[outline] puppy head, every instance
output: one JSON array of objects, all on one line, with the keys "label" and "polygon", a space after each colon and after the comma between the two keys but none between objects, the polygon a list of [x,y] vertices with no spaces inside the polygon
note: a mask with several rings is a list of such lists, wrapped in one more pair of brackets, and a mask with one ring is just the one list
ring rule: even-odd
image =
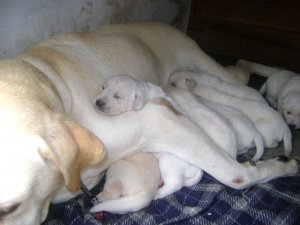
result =
[{"label": "puppy head", "polygon": [[280,113],[281,113],[285,120],[291,127],[296,129],[300,128],[300,92],[291,92],[286,96],[278,101],[278,109]]},{"label": "puppy head", "polygon": [[12,130],[0,129],[0,175],[1,179],[0,192],[0,223],[21,225],[34,224],[39,224],[44,221],[47,215],[49,205],[55,193],[64,183],[70,191],[77,191],[80,187],[80,171],[87,166],[97,163],[104,157],[103,145],[98,139],[85,129],[62,115],[54,114],[49,118],[45,118],[45,124],[42,125],[42,130],[21,131],[17,129]]},{"label": "puppy head", "polygon": [[95,107],[97,111],[106,115],[114,116],[129,111],[136,111],[140,110],[143,106],[145,101],[144,94],[138,81],[127,75],[117,75],[112,77],[105,81],[103,85],[102,85],[98,94],[95,101]]},{"label": "puppy head", "polygon": [[177,87],[183,89],[190,89],[195,87],[196,85],[197,87],[197,83],[195,79],[196,74],[193,72],[185,71],[183,72],[178,72],[171,74],[168,84],[174,87]]}]

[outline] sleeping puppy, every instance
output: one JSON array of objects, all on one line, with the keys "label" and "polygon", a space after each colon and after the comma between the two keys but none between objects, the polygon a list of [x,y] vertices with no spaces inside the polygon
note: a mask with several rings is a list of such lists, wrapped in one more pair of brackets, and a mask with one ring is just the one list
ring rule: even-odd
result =
[{"label": "sleeping puppy", "polygon": [[[178,104],[164,92],[159,86],[143,81],[137,80],[128,75],[117,75],[106,80],[100,89],[100,93],[96,96],[94,105],[98,111],[105,115],[118,115],[130,111],[137,111],[142,109],[148,100],[156,98],[163,98],[170,101],[163,101],[167,104],[174,103],[169,106],[173,107]],[[171,194],[183,187],[187,185],[190,186],[198,183],[202,176],[202,171],[196,167],[168,153],[156,153],[159,163],[161,174],[164,184],[158,191],[156,198],[162,198]],[[129,204],[122,204],[119,208],[123,207],[123,211],[130,211]],[[147,167],[147,170],[152,170],[152,167]],[[118,164],[119,169],[123,168],[119,165]],[[118,95],[118,99],[114,97]],[[131,163],[133,167],[134,162]],[[138,177],[134,178],[138,180]],[[177,113],[175,107],[174,109]]]},{"label": "sleeping puppy", "polygon": [[221,92],[216,89],[212,87],[199,84],[193,79],[184,78],[184,76],[182,76],[183,79],[175,83],[175,86],[188,89],[194,94],[202,97],[217,103],[223,104],[234,108],[239,110],[245,114],[251,119],[255,126],[262,136],[264,141],[264,146],[270,148],[278,147],[278,143],[283,139],[285,155],[290,155],[292,148],[291,138],[292,138],[291,132],[287,125],[279,113],[274,110],[270,107],[262,103],[254,101],[244,99],[240,98]]},{"label": "sleeping puppy", "polygon": [[300,128],[300,75],[291,71],[273,67],[271,67],[243,60],[238,60],[237,64],[252,73],[256,73],[263,76],[268,77],[267,81],[263,85],[260,90],[261,94],[265,95],[266,98],[269,103],[280,112],[288,124],[292,127],[296,129]]},{"label": "sleeping puppy", "polygon": [[121,214],[129,212],[137,211],[149,205],[152,200],[153,200],[159,186],[160,180],[160,172],[159,172],[157,159],[150,153],[138,153],[134,155],[120,160],[113,164],[106,172],[106,179],[103,191],[94,198],[94,207],[89,211],[94,212],[103,211]]},{"label": "sleeping puppy", "polygon": [[250,87],[244,85],[236,84],[229,83],[222,80],[218,77],[212,74],[206,73],[199,73],[183,71],[184,72],[177,72],[171,75],[169,80],[169,84],[174,86],[175,84],[180,82],[184,82],[184,79],[189,79],[191,83],[193,81],[194,81],[198,84],[210,86],[215,88],[219,91],[229,94],[233,96],[249,100],[260,102],[264,104],[268,104],[261,94],[256,90]]},{"label": "sleeping puppy", "polygon": [[138,111],[142,109],[148,99],[151,99],[160,97],[165,98],[174,105],[177,105],[172,99],[168,97],[162,89],[158,86],[151,83],[135,79],[128,75],[115,75],[115,76],[108,78],[101,86],[97,95],[95,99],[95,106],[96,110],[105,115],[114,116],[118,115],[125,112],[132,111]]},{"label": "sleeping puppy", "polygon": [[[205,133],[184,115],[174,112],[173,108],[153,100],[148,101],[140,111],[124,113],[114,117],[100,115],[91,104],[101,83],[114,74],[131,74],[134,78],[162,85],[166,85],[170,75],[176,71],[187,70],[207,72],[220,76],[223,80],[246,84],[248,76],[232,74],[202,51],[197,44],[185,34],[168,25],[156,23],[127,23],[107,25],[94,32],[62,34],[41,42],[18,56],[0,61],[0,175],[1,179],[0,192],[0,223],[5,224],[23,225],[40,224],[45,220],[50,202],[55,203],[66,201],[82,193],[79,189],[82,182],[89,190],[97,184],[105,171],[116,161],[141,151],[169,153],[201,169],[229,187],[240,189],[283,176],[290,176],[299,173],[299,165],[296,159],[284,160],[275,158],[260,162],[256,166],[248,162],[239,163],[211,141]],[[105,147],[105,158],[102,141]]]},{"label": "sleeping puppy", "polygon": [[173,88],[169,88],[166,94],[159,86],[143,81],[137,80],[127,75],[117,75],[106,80],[100,89],[100,93],[96,96],[95,105],[97,110],[108,115],[118,115],[118,114],[130,111],[138,111],[144,106],[147,100],[160,97],[169,100],[174,108],[179,108],[178,110],[182,112],[204,130],[205,130],[212,139],[217,144],[231,154],[232,157],[236,157],[237,152],[235,135],[233,129],[227,120],[221,115],[211,110],[207,107],[199,102],[192,94],[187,91]]},{"label": "sleeping puppy", "polygon": [[254,156],[253,156],[251,160],[255,161],[259,160],[262,156],[264,152],[264,144],[262,136],[256,128],[255,126],[248,116],[238,110],[223,104],[216,103],[198,96],[197,99],[201,98],[201,100],[205,105],[223,115],[229,121],[233,128],[235,132],[237,143],[238,154],[242,154],[246,152],[251,148],[256,147],[256,152]]}]

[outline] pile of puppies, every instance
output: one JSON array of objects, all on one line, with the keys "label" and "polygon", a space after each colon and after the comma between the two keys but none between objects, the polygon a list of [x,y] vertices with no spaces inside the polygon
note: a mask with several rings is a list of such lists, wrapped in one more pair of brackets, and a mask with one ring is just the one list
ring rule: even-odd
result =
[{"label": "pile of puppies", "polygon": [[[277,147],[279,142],[283,141],[285,155],[289,156],[292,150],[292,135],[286,121],[295,128],[299,128],[298,120],[285,116],[289,110],[284,107],[288,105],[282,103],[278,112],[269,106],[268,101],[273,107],[278,108],[273,102],[286,102],[280,98],[289,94],[273,95],[270,86],[274,86],[275,79],[271,76],[264,85],[261,92],[266,94],[268,103],[258,91],[247,86],[225,82],[213,74],[183,71],[174,73],[170,76],[169,86],[164,89],[148,82],[137,80],[127,75],[119,75],[112,77],[102,84],[99,92],[94,101],[94,106],[99,113],[110,116],[114,116],[131,111],[141,110],[148,100],[156,98],[162,104],[169,105],[178,115],[182,114],[198,126],[209,137],[210,141],[222,148],[231,157],[235,159],[238,154],[243,154],[251,148],[256,147],[256,152],[252,159],[253,163],[261,158],[264,152],[264,147],[272,148]],[[139,153],[116,162],[107,170],[105,188],[94,200],[95,205],[90,212],[105,211],[117,213],[124,213],[138,210],[148,205],[152,200],[165,197],[185,186],[190,186],[199,182],[204,172],[193,165],[167,153]],[[237,66],[252,73],[250,62],[239,60]],[[297,98],[293,92],[293,102]],[[285,121],[279,112],[283,114]]]}]

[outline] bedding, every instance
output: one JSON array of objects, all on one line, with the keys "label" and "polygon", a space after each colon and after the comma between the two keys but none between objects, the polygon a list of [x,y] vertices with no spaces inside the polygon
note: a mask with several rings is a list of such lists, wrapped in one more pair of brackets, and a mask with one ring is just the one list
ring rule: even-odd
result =
[{"label": "bedding", "polygon": [[[152,201],[149,206],[137,212],[120,215],[105,212],[101,212],[94,214],[89,213],[92,197],[83,194],[67,202],[50,206],[49,213],[47,219],[42,225],[88,225],[115,224],[146,225],[159,224],[163,225],[168,224],[218,224],[231,225],[235,224],[246,225],[263,225],[270,224],[279,225],[300,224],[300,176],[279,178],[267,183],[258,184],[243,190],[236,190],[228,187],[222,184],[208,174],[204,173],[203,177],[198,184],[191,187],[184,187],[179,191],[163,199]],[[103,189],[104,180],[102,180],[92,191],[93,197]],[[251,154],[245,154],[237,158],[241,162],[251,158]]]}]

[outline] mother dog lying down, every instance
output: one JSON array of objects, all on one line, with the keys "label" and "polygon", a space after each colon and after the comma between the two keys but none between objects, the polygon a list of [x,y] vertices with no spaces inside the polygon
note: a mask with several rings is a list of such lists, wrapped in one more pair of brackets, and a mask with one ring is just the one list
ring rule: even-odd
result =
[{"label": "mother dog lying down", "polygon": [[[198,128],[188,119],[156,101],[147,103],[141,111],[125,113],[116,117],[107,117],[99,115],[93,107],[93,97],[97,92],[98,85],[106,78],[118,74],[130,74],[134,77],[155,83],[166,84],[171,73],[180,70],[207,71],[216,75],[225,80],[240,83],[246,83],[247,76],[231,74],[199,49],[195,43],[184,34],[169,26],[152,23],[122,25],[109,25],[93,33],[67,34],[52,38],[37,45],[23,54],[0,62],[0,175],[1,179],[0,192],[0,224],[37,224],[45,220],[50,202],[64,201],[79,194],[79,175],[88,188],[92,188],[100,179],[100,174],[114,162],[130,154],[140,151],[168,152],[197,166],[228,186],[235,188],[244,188],[259,182],[264,182],[277,177],[297,174],[299,168],[295,159],[285,160],[272,159],[267,161],[241,164],[227,155],[223,150],[218,147]],[[106,151],[106,157],[101,161],[104,155],[101,141],[87,130],[88,129],[103,141]]]}]

